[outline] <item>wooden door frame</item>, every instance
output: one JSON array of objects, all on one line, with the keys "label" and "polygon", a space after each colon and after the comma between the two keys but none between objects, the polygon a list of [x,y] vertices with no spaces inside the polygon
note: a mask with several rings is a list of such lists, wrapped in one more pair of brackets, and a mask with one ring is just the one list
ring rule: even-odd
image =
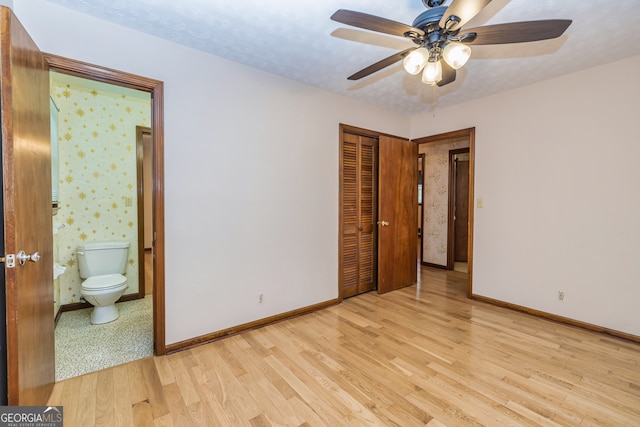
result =
[{"label": "wooden door frame", "polygon": [[[424,235],[424,207],[425,203],[424,198],[424,194],[425,186],[424,188],[425,174],[426,160],[426,156],[423,152],[422,154],[418,152],[418,161],[421,162],[422,182],[422,193],[420,198],[422,202],[419,206],[421,206],[420,221],[420,251],[419,249],[420,257],[420,263],[422,264],[424,253],[423,249],[424,245],[423,243]],[[418,148],[419,151],[419,145]]]},{"label": "wooden door frame", "polygon": [[65,74],[147,92],[151,94],[151,131],[153,151],[154,152],[152,169],[153,229],[155,233],[153,267],[153,286],[154,292],[153,299],[154,349],[155,355],[166,355],[165,296],[165,276],[164,272],[165,260],[164,209],[164,155],[163,82],[108,68],[71,59],[47,53],[43,53],[49,65],[49,69]]},{"label": "wooden door frame", "polygon": [[468,138],[469,144],[469,215],[468,240],[468,274],[467,297],[471,298],[473,295],[473,246],[474,224],[474,202],[475,198],[474,193],[475,155],[475,127],[463,129],[416,139],[413,141],[418,144],[423,144],[439,142],[446,140],[464,138]]},{"label": "wooden door frame", "polygon": [[145,212],[144,189],[144,176],[143,135],[149,135],[152,139],[152,133],[151,128],[142,126],[136,126],[136,167],[137,181],[136,185],[137,193],[138,246],[138,289],[137,298],[144,298],[146,293],[146,277],[145,272],[146,268],[145,261]]},{"label": "wooden door frame", "polygon": [[[449,154],[448,189],[448,218],[447,241],[447,270],[454,270],[455,258],[455,221],[454,216],[456,200],[456,189],[455,185],[456,181],[456,170],[454,166],[454,159],[457,154],[469,153],[470,151],[468,147],[464,148],[449,150]],[[470,211],[473,205],[469,205],[468,210]]]}]

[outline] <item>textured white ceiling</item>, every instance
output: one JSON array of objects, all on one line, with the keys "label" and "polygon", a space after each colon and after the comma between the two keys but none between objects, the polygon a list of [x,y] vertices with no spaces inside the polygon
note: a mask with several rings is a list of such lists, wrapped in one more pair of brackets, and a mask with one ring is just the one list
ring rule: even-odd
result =
[{"label": "textured white ceiling", "polygon": [[[465,27],[541,19],[572,19],[573,23],[562,37],[554,40],[510,45],[472,46],[472,59],[460,70],[456,82],[435,90],[421,83],[420,76],[408,75],[399,63],[356,82],[346,80],[347,76],[398,51],[415,45],[407,39],[357,29],[329,20],[332,13],[341,8],[359,11],[410,24],[417,15],[425,10],[421,0],[48,0],[54,3],[195,48],[237,62],[403,113],[417,113],[470,100],[568,73],[640,54],[640,0],[494,0]],[[640,78],[626,74],[621,69],[619,74],[610,78]]]}]

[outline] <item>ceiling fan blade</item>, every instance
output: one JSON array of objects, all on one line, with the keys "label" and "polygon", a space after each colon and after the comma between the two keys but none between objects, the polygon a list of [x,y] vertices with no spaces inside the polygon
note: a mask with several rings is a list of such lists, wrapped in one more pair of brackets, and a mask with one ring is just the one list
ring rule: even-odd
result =
[{"label": "ceiling fan blade", "polygon": [[358,80],[369,75],[374,73],[399,61],[409,54],[411,52],[416,49],[416,47],[412,47],[388,57],[369,66],[348,77],[348,80]]},{"label": "ceiling fan blade", "polygon": [[[536,41],[556,38],[563,34],[572,22],[572,20],[558,20],[547,20],[529,21],[509,23],[478,27],[466,30],[460,32],[461,41],[466,44],[477,45],[503,44]],[[476,38],[468,42],[464,41],[465,35],[476,33]]]},{"label": "ceiling fan blade", "polygon": [[351,10],[339,9],[331,17],[332,20],[345,24],[369,30],[403,37],[407,32],[411,32],[420,36],[424,36],[424,31],[405,24],[368,14]]},{"label": "ceiling fan blade", "polygon": [[442,68],[442,78],[438,83],[437,81],[437,86],[441,87],[453,82],[456,78],[456,70],[448,65],[443,59],[441,62]]},{"label": "ceiling fan blade", "polygon": [[[439,23],[439,26],[446,29],[453,30],[460,28],[481,11],[486,6],[492,1],[490,0],[454,0],[444,13]],[[457,20],[453,21],[448,20],[453,16],[457,17]]]}]

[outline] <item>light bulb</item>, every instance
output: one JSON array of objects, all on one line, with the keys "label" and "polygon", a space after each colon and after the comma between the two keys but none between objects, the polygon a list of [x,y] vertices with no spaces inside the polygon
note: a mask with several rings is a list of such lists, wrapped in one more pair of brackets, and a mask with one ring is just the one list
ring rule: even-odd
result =
[{"label": "light bulb", "polygon": [[432,62],[428,62],[424,69],[422,77],[422,82],[426,84],[432,85],[438,82],[442,79],[442,66],[439,60]]},{"label": "light bulb", "polygon": [[447,63],[450,66],[454,69],[458,69],[465,65],[469,58],[471,54],[471,50],[469,46],[461,43],[452,42],[446,45],[444,49],[442,54],[444,59]]},{"label": "light bulb", "polygon": [[413,51],[408,55],[404,59],[403,64],[406,71],[410,74],[415,75],[419,73],[423,68],[427,62],[429,57],[429,52],[424,48],[418,48]]}]

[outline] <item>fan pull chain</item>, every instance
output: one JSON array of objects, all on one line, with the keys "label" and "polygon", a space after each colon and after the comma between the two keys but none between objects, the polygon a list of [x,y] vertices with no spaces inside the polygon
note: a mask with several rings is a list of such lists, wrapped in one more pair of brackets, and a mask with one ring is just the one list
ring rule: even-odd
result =
[{"label": "fan pull chain", "polygon": [[432,101],[433,109],[432,107],[433,118],[437,117],[436,116],[436,86],[434,83],[432,86],[433,90],[432,95]]}]

